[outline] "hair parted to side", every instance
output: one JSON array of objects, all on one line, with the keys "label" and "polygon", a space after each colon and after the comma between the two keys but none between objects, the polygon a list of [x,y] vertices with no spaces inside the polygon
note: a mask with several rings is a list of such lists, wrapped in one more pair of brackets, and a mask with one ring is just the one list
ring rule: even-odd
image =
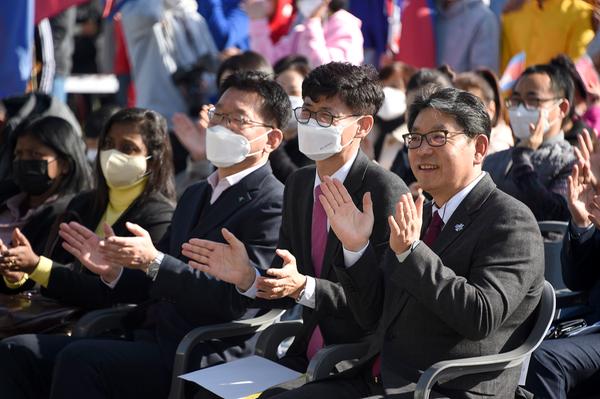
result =
[{"label": "hair parted to side", "polygon": [[302,86],[302,98],[308,97],[316,102],[320,97],[331,98],[338,95],[342,102],[350,108],[354,114],[367,115],[375,115],[384,101],[384,94],[375,68],[371,65],[356,66],[349,63],[332,62],[315,68],[304,80]]},{"label": "hair parted to side", "polygon": [[259,111],[265,122],[279,129],[286,126],[291,116],[291,104],[288,96],[281,86],[267,75],[263,73],[254,71],[242,71],[233,74],[226,78],[222,86],[222,93],[231,88],[242,91],[255,93],[259,95],[263,100]]},{"label": "hair parted to side", "polygon": [[428,109],[433,109],[452,117],[461,127],[466,135],[472,138],[478,135],[483,134],[489,137],[491,132],[491,122],[486,108],[482,101],[477,97],[467,92],[454,88],[444,88],[434,87],[429,90],[425,90],[422,95],[416,98],[410,108],[408,123],[408,128],[411,132],[416,119],[421,111]]}]

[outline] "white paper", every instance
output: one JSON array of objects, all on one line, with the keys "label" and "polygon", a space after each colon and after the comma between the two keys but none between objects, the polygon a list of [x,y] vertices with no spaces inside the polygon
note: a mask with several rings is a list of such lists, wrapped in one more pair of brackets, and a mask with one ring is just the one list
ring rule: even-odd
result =
[{"label": "white paper", "polygon": [[261,392],[273,386],[296,379],[302,374],[259,356],[251,356],[246,358],[241,359],[196,371],[179,376],[178,377],[197,384],[226,399],[237,399],[246,397],[253,394]]}]

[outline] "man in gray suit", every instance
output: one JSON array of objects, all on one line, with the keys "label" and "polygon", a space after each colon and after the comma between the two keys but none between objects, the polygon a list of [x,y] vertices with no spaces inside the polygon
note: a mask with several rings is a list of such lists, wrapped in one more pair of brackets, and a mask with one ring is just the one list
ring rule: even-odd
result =
[{"label": "man in gray suit", "polygon": [[[409,133],[404,136],[412,169],[419,183],[434,199],[425,206],[422,197],[413,202],[411,195],[403,195],[396,206],[395,215],[388,217],[391,233],[388,251],[379,265],[374,258],[368,230],[357,226],[373,225],[373,214],[367,210],[361,213],[347,198],[344,187],[327,178],[322,201],[332,228],[345,249],[361,253],[360,259],[351,266],[338,262],[335,269],[357,321],[365,328],[378,327],[379,340],[358,367],[335,378],[313,383],[281,395],[276,398],[306,397],[355,398],[384,394],[394,397],[412,397],[415,383],[422,371],[438,361],[497,353],[510,350],[521,344],[532,328],[533,312],[539,301],[543,286],[543,244],[535,218],[526,206],[496,188],[491,178],[480,169],[489,144],[490,121],[482,103],[471,94],[451,88],[440,89],[415,101],[409,112]],[[453,398],[473,398],[477,397],[514,398],[519,376],[519,368],[497,373],[462,377],[435,387],[436,392]]]}]

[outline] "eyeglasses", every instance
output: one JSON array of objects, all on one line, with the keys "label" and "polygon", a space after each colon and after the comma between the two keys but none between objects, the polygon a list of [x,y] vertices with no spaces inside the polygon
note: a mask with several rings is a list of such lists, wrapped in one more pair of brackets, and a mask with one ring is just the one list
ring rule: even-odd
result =
[{"label": "eyeglasses", "polygon": [[312,117],[320,127],[328,127],[332,125],[334,120],[339,120],[360,115],[353,114],[351,115],[334,115],[327,111],[320,111],[314,112],[307,109],[303,107],[298,107],[293,110],[296,119],[299,123],[303,124],[307,124]]},{"label": "eyeglasses", "polygon": [[218,113],[215,108],[210,108],[208,111],[208,116],[210,121],[215,124],[223,124],[225,121],[225,125],[229,127],[233,127],[241,130],[247,127],[254,126],[261,126],[273,128],[273,126],[262,122],[254,121],[241,115],[230,115],[223,113]]},{"label": "eyeglasses", "polygon": [[402,136],[406,145],[410,149],[416,149],[420,147],[422,143],[424,137],[430,147],[440,147],[446,144],[448,135],[450,134],[452,135],[467,134],[464,132],[453,132],[442,130],[435,130],[424,134],[416,133],[407,133]]},{"label": "eyeglasses", "polygon": [[506,99],[505,104],[507,108],[516,108],[520,105],[523,104],[526,109],[531,110],[535,110],[540,108],[543,103],[553,101],[559,100],[561,98],[529,98],[523,99],[519,97],[513,97]]}]

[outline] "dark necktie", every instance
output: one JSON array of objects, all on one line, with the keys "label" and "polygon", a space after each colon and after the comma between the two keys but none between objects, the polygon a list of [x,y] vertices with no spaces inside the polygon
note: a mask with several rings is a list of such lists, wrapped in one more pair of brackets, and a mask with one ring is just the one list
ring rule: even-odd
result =
[{"label": "dark necktie", "polygon": [[438,211],[435,211],[433,215],[432,219],[426,231],[424,236],[423,241],[426,245],[430,247],[434,243],[441,231],[444,225],[443,219],[439,216]]},{"label": "dark necktie", "polygon": [[[319,199],[319,195],[322,193],[320,185],[314,189],[314,199],[312,215],[311,240],[311,254],[313,266],[315,273],[315,277],[319,278],[321,274],[327,240],[327,217],[324,209]],[[313,331],[308,344],[307,351],[307,357],[309,360],[315,355],[317,351],[323,347],[324,341],[318,324]]]}]

